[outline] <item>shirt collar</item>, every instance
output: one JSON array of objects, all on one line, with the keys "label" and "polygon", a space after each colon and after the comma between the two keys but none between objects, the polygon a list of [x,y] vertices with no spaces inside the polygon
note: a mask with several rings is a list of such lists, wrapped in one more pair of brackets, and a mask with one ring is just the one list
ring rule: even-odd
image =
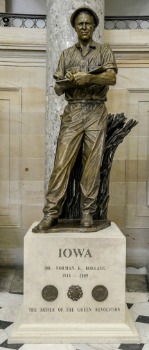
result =
[{"label": "shirt collar", "polygon": [[[96,42],[95,44],[94,40],[91,40],[90,44],[89,42],[89,47],[95,49],[96,49]],[[79,49],[81,48],[81,46],[79,42],[74,45]]]}]

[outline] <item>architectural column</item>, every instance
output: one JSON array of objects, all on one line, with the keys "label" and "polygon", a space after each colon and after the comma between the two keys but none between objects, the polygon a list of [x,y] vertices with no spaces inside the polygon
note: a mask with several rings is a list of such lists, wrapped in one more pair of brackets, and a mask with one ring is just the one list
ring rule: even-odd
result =
[{"label": "architectural column", "polygon": [[60,54],[64,49],[69,47],[75,43],[77,39],[75,32],[70,23],[70,17],[74,10],[80,6],[85,5],[91,7],[98,15],[100,20],[100,24],[97,28],[94,34],[94,37],[97,42],[102,42],[103,37],[104,25],[104,0],[89,0],[85,1],[77,0],[47,0],[47,105],[46,128],[46,177],[45,181],[47,186],[50,174],[53,167],[53,164],[56,146],[56,142],[59,130],[60,122],[60,115],[63,109],[64,105],[64,98],[57,97],[54,91],[54,83],[53,74],[56,68]]}]

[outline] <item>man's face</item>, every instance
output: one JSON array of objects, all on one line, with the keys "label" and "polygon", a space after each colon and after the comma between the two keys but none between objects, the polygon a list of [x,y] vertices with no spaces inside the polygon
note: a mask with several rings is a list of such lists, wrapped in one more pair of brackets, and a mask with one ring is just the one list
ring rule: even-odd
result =
[{"label": "man's face", "polygon": [[77,33],[79,41],[89,42],[92,38],[93,33],[95,29],[94,19],[93,18],[89,13],[81,12],[76,16],[75,21],[75,29]]}]

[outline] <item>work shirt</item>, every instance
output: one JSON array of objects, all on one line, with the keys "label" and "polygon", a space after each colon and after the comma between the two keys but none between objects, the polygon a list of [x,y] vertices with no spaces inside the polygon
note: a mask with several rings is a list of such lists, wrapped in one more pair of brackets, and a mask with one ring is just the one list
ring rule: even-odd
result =
[{"label": "work shirt", "polygon": [[[117,67],[114,55],[110,47],[106,45],[102,45],[92,40],[90,43],[88,50],[84,55],[81,48],[80,43],[78,43],[62,52],[56,71],[53,76],[56,80],[60,80],[65,78],[66,73],[69,71],[73,73],[84,72],[88,73],[94,69],[101,68],[104,72],[108,69],[114,69],[117,74]],[[67,90],[65,90],[65,97],[67,101],[88,101],[97,100],[103,102],[107,100],[107,93],[109,89],[108,85],[101,86],[99,85],[91,85],[89,86],[77,86],[74,88],[70,88]]]}]

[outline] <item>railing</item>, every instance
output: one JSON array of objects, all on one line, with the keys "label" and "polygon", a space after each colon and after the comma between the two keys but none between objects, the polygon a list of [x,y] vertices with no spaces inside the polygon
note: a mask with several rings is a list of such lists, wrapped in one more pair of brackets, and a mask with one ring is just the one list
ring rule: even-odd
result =
[{"label": "railing", "polygon": [[[32,15],[28,14],[22,15],[23,14],[18,14],[0,13],[0,26],[7,27],[13,27],[34,28],[45,28],[46,26],[46,15]],[[115,29],[118,30],[123,29],[121,30],[130,29],[149,29],[149,16],[114,16],[116,17],[110,16],[105,16],[105,29],[107,30],[111,30]]]},{"label": "railing", "polygon": [[123,29],[121,30],[130,29],[149,29],[149,16],[118,16],[114,17],[110,16],[106,16],[105,19],[105,29],[110,30],[116,29],[118,30]]},{"label": "railing", "polygon": [[46,27],[46,16],[44,15],[28,15],[16,14],[0,13],[0,26],[7,27],[12,27],[35,28],[39,28],[41,29]]}]

